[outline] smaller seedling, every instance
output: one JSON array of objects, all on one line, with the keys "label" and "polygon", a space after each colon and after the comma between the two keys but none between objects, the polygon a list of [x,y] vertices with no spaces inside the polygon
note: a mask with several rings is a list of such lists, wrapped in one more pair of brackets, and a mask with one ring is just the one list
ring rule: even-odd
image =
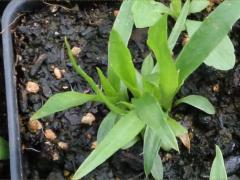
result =
[{"label": "smaller seedling", "polygon": [[8,143],[4,138],[0,137],[0,160],[4,160],[8,159],[9,156],[9,152]]},{"label": "smaller seedling", "polygon": [[224,163],[224,160],[220,149],[216,144],[216,155],[215,157],[211,168],[210,177],[209,179],[212,180],[227,180],[227,175]]}]

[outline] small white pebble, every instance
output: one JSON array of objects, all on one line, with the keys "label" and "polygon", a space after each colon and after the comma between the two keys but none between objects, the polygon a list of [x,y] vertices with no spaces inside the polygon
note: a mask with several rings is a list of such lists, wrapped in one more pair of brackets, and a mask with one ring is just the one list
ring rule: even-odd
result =
[{"label": "small white pebble", "polygon": [[54,69],[54,74],[56,78],[57,80],[58,78],[58,80],[62,78],[62,74],[60,69],[56,67]]},{"label": "small white pebble", "polygon": [[38,84],[34,82],[30,81],[28,82],[27,82],[26,86],[26,90],[31,93],[35,93],[39,92],[40,89]]},{"label": "small white pebble", "polygon": [[50,11],[53,13],[57,12],[59,8],[57,5],[53,5],[51,6],[50,7]]},{"label": "small white pebble", "polygon": [[78,56],[81,51],[81,48],[77,47],[73,47],[71,50],[73,55],[76,56]]},{"label": "small white pebble", "polygon": [[86,115],[82,117],[81,122],[81,123],[85,124],[92,125],[92,123],[96,120],[95,116],[91,113],[87,113]]},{"label": "small white pebble", "polygon": [[53,162],[54,161],[55,161],[59,160],[60,156],[59,158],[59,153],[58,152],[54,152],[52,155]]},{"label": "small white pebble", "polygon": [[56,36],[60,35],[60,33],[56,31],[54,33],[55,37]]}]

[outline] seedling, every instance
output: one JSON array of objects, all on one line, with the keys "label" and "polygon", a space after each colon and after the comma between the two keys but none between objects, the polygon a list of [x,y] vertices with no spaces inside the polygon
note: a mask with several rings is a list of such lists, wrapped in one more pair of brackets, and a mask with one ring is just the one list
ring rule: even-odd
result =
[{"label": "seedling", "polygon": [[223,180],[227,180],[227,175],[224,163],[224,161],[222,153],[219,147],[216,144],[216,155],[213,162],[211,169],[210,176],[209,180],[215,180],[219,179]]},{"label": "seedling", "polygon": [[186,144],[190,144],[188,137],[187,130],[179,123],[170,116],[169,113],[173,107],[183,103],[191,105],[209,114],[215,114],[214,108],[206,98],[198,95],[191,95],[180,99],[174,102],[174,98],[186,79],[202,64],[205,59],[224,38],[234,23],[240,16],[239,7],[240,1],[226,1],[221,4],[200,26],[193,35],[178,57],[174,60],[171,54],[171,49],[169,48],[167,26],[167,15],[163,15],[154,25],[149,28],[147,43],[152,53],[147,56],[144,61],[140,73],[134,66],[130,52],[126,45],[127,39],[122,38],[122,34],[130,34],[113,28],[110,35],[109,44],[108,71],[107,78],[102,71],[96,68],[101,82],[102,89],[101,90],[89,75],[78,65],[75,56],[72,54],[70,45],[65,37],[65,43],[70,61],[74,70],[87,81],[93,90],[95,94],[85,94],[71,91],[57,94],[53,96],[33,115],[31,119],[37,119],[45,117],[56,112],[65,110],[69,108],[81,105],[89,101],[95,101],[103,103],[108,107],[110,111],[101,124],[98,131],[97,144],[96,148],[81,165],[72,179],[80,179],[106,160],[117,151],[122,148],[130,147],[141,138],[144,140],[143,150],[144,162],[144,170],[147,177],[151,173],[155,179],[163,179],[161,159],[158,154],[160,148],[167,150],[174,149],[179,152],[178,144],[176,137],[179,137]]},{"label": "seedling", "polygon": [[9,155],[8,143],[4,138],[0,137],[0,160],[3,160],[8,159]]}]

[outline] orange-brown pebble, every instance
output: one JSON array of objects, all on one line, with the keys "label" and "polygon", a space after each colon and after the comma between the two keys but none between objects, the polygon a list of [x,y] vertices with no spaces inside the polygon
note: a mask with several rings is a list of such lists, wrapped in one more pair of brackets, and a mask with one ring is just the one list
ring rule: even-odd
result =
[{"label": "orange-brown pebble", "polygon": [[54,74],[56,78],[57,80],[58,78],[58,80],[62,78],[62,74],[60,69],[56,67],[54,69]]},{"label": "orange-brown pebble", "polygon": [[51,140],[55,140],[57,137],[55,133],[54,134],[53,130],[49,129],[46,129],[44,134],[45,134],[46,139]]},{"label": "orange-brown pebble", "polygon": [[28,82],[27,82],[26,86],[26,90],[30,93],[35,93],[39,92],[40,88],[38,84],[34,82],[30,81]]},{"label": "orange-brown pebble", "polygon": [[58,142],[59,149],[60,148],[64,150],[67,150],[69,146],[68,145],[67,143],[63,142]]},{"label": "orange-brown pebble", "polygon": [[33,132],[37,132],[38,130],[42,129],[42,125],[41,122],[40,122],[37,120],[29,120],[28,125],[28,127],[29,131]]},{"label": "orange-brown pebble", "polygon": [[77,47],[73,47],[71,50],[71,51],[74,56],[78,56],[81,51],[81,48]]},{"label": "orange-brown pebble", "polygon": [[92,125],[92,123],[96,120],[95,116],[91,113],[87,113],[86,115],[82,117],[81,122],[81,123],[85,124]]},{"label": "orange-brown pebble", "polygon": [[97,145],[97,141],[94,141],[91,146],[91,149],[95,149]]}]

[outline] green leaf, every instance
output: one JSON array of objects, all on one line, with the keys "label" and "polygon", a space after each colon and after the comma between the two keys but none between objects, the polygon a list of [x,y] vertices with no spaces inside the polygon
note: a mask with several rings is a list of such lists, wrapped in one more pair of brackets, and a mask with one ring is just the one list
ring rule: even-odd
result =
[{"label": "green leaf", "polygon": [[161,159],[159,155],[157,155],[154,161],[153,166],[151,172],[151,173],[155,180],[163,180],[163,167]]},{"label": "green leaf", "polygon": [[169,150],[172,148],[178,151],[179,151],[177,141],[175,136],[168,124],[167,121],[167,117],[164,113],[159,104],[155,98],[149,94],[144,94],[141,98],[133,100],[133,103],[135,107],[138,117],[150,127],[161,139],[161,147],[165,149],[165,150]]},{"label": "green leaf", "polygon": [[174,17],[178,17],[181,11],[182,5],[182,0],[171,0],[170,7],[173,12]]},{"label": "green leaf", "polygon": [[110,98],[106,97],[103,93],[99,88],[92,78],[79,66],[75,57],[72,53],[70,45],[68,42],[66,36],[65,39],[65,45],[67,49],[67,51],[69,58],[74,70],[81,76],[85,79],[95,92],[102,102],[104,102],[109,109],[114,112],[119,114],[123,114],[125,111],[116,106],[111,102]]},{"label": "green leaf", "polygon": [[135,144],[140,140],[139,136],[137,136],[135,137],[121,148],[123,150],[129,149],[131,147]]},{"label": "green leaf", "polygon": [[104,75],[102,71],[98,68],[97,69],[98,75],[100,79],[102,87],[107,96],[117,96],[118,94],[118,93],[114,88],[109,81]]},{"label": "green leaf", "polygon": [[144,76],[145,75],[147,75],[151,73],[154,67],[154,62],[151,54],[150,54],[144,59],[141,70],[141,74]]},{"label": "green leaf", "polygon": [[190,13],[196,13],[200,12],[206,8],[210,5],[210,1],[208,0],[192,0],[190,6],[189,14]]},{"label": "green leaf", "polygon": [[196,95],[190,95],[188,96],[187,96],[176,101],[175,104],[176,106],[180,104],[181,103],[185,103],[195,107],[205,112],[206,113],[211,114],[215,114],[215,110],[214,106],[210,103],[208,99],[202,96]]},{"label": "green leaf", "polygon": [[[130,36],[131,36],[134,23],[131,10],[133,2],[135,2],[132,0],[124,0],[121,5],[119,12],[115,20],[113,27],[119,34],[125,45],[127,46]],[[120,80],[117,76],[113,71],[109,65],[108,66],[108,71],[107,69],[108,78],[114,88],[119,91],[120,94],[127,97],[127,90],[125,86]],[[111,49],[111,45],[109,42],[108,47],[109,51]],[[108,53],[108,61],[111,61],[111,58]]]},{"label": "green leaf", "polygon": [[159,78],[161,91],[163,99],[161,99],[161,103],[165,109],[169,109],[171,107],[172,101],[178,87],[178,73],[170,51],[168,47],[167,36],[167,16],[163,15],[160,19],[155,25],[149,28],[148,37],[148,38],[147,42],[149,47],[151,48],[155,55],[159,66]]},{"label": "green leaf", "polygon": [[147,127],[144,134],[144,144],[143,148],[144,162],[144,170],[147,177],[150,173],[152,169],[154,162],[155,159],[158,154],[158,152],[160,148],[161,140],[158,134],[155,133],[151,128],[147,126]]},{"label": "green leaf", "polygon": [[9,158],[9,151],[8,142],[4,139],[1,137],[0,138],[0,160],[5,160]]},{"label": "green leaf", "polygon": [[81,165],[75,174],[72,180],[76,180],[80,179],[87,174],[93,170],[99,165],[109,158],[109,157],[130,141],[137,135],[141,132],[145,125],[137,116],[134,112],[131,112],[126,115],[122,117],[110,131],[107,135],[96,147],[96,148],[87,158]]},{"label": "green leaf", "polygon": [[170,127],[174,133],[176,137],[177,136],[178,137],[184,134],[188,133],[187,129],[184,127],[178,122],[170,117],[168,117],[167,122]]},{"label": "green leaf", "polygon": [[168,40],[169,45],[170,49],[170,50],[174,50],[173,49],[181,33],[184,29],[184,26],[186,21],[190,6],[190,4],[189,0],[187,0],[184,5],[182,10],[178,17],[176,22],[172,30]]},{"label": "green leaf", "polygon": [[216,155],[215,157],[211,168],[210,177],[209,179],[212,180],[227,180],[227,175],[224,163],[224,160],[220,149],[216,144]]},{"label": "green leaf", "polygon": [[[204,61],[205,64],[209,66],[212,66],[217,69],[222,70],[228,70],[233,68],[235,64],[235,60],[234,47],[229,37],[226,35],[224,38],[215,48]],[[195,33],[200,26],[202,22],[189,20],[186,23],[188,33],[190,37]]]},{"label": "green leaf", "polygon": [[113,25],[113,29],[115,29],[119,34],[121,38],[125,45],[127,45],[130,37],[131,36],[134,23],[133,16],[131,11],[134,0],[124,0],[121,5],[120,9]]},{"label": "green leaf", "polygon": [[113,29],[111,32],[110,37],[110,47],[109,52],[110,60],[109,64],[111,68],[116,74],[126,85],[134,95],[135,96],[139,96],[141,93],[138,89],[136,74],[136,71],[134,67],[129,49],[125,46],[118,33],[118,32]]},{"label": "green leaf", "polygon": [[142,28],[149,27],[155,24],[159,19],[163,13],[171,14],[171,10],[163,4],[159,2],[157,2],[153,0],[136,0],[133,5],[132,8],[132,12],[135,24],[137,28]]},{"label": "green leaf", "polygon": [[117,121],[118,117],[118,115],[112,112],[109,112],[102,121],[99,127],[97,134],[97,142],[100,143],[108,133],[114,126]]},{"label": "green leaf", "polygon": [[56,94],[50,97],[44,105],[36,112],[35,112],[31,118],[33,120],[39,119],[50,115],[54,113],[68,109],[74,107],[79,106],[89,101],[99,101],[99,100],[98,96],[94,95],[85,94],[72,91],[68,91],[70,92],[65,92]]},{"label": "green leaf", "polygon": [[239,19],[240,15],[239,6],[240,8],[240,1],[228,0],[220,4],[203,22],[198,30],[194,34],[190,40],[183,49],[177,59],[176,64],[180,72],[179,81],[181,85],[187,77],[197,68],[198,68],[209,55],[215,48],[226,36],[231,29],[234,23]]}]

